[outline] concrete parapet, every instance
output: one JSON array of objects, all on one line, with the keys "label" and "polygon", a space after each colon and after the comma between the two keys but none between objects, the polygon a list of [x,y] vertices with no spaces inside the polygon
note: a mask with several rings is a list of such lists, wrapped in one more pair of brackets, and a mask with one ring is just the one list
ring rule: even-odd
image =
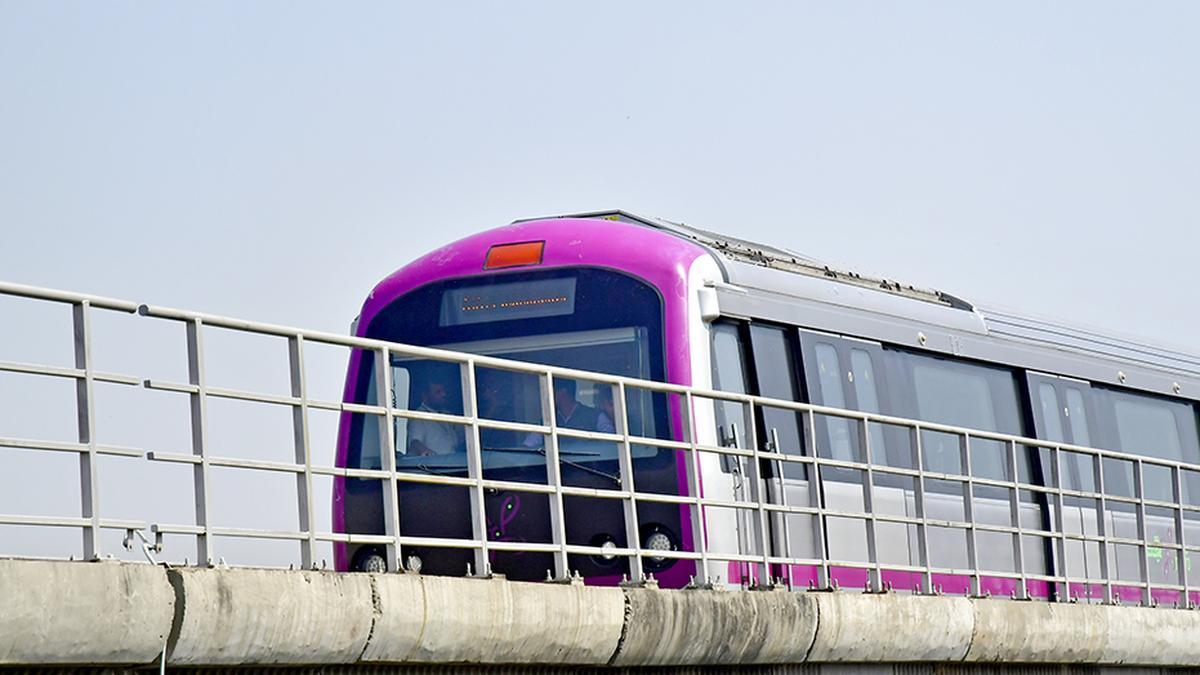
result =
[{"label": "concrete parapet", "polygon": [[818,608],[818,626],[807,660],[818,662],[950,662],[962,660],[970,645],[974,625],[971,601],[964,597],[918,596],[834,592],[813,594]]},{"label": "concrete parapet", "polygon": [[378,662],[404,662],[416,651],[424,636],[427,605],[421,576],[410,574],[371,574],[374,608],[374,621],[368,640],[361,657],[363,661]]},{"label": "concrete parapet", "polygon": [[163,569],[147,565],[129,565],[112,562],[72,562],[0,560],[0,664],[143,664],[153,662],[163,651],[174,613],[174,595]]},{"label": "concrete parapet", "polygon": [[1108,615],[1107,633],[1104,650],[1100,658],[1100,663],[1117,664],[1159,665],[1165,666],[1200,664],[1200,612],[1138,607],[1109,606],[1104,608]]},{"label": "concrete parapet", "polygon": [[624,597],[620,589],[586,587],[580,584],[544,584],[403,575],[376,575],[375,580],[378,617],[362,660],[374,662],[509,663],[605,664],[616,649],[624,621]]},{"label": "concrete parapet", "polygon": [[784,591],[730,591],[625,589],[628,605],[624,638],[612,664],[622,666],[763,663],[796,663],[805,660],[817,629],[817,606],[812,594],[792,593]]},{"label": "concrete parapet", "polygon": [[1107,606],[986,599],[973,601],[975,635],[965,660],[976,662],[1035,663],[1100,663],[1109,639]]},{"label": "concrete parapet", "polygon": [[392,574],[377,575],[255,569],[166,569],[146,564],[0,560],[0,665],[146,665],[154,663],[167,645],[169,666],[384,663],[613,665],[618,666],[832,663],[932,663],[1114,665],[1183,667],[1200,665],[1200,612],[1173,609],[843,592],[727,591],[609,588]]},{"label": "concrete parapet", "polygon": [[172,632],[168,662],[172,665],[275,664],[351,663],[358,659],[366,645],[373,621],[371,579],[366,575],[311,571],[182,568],[168,571],[176,596],[176,624]]}]

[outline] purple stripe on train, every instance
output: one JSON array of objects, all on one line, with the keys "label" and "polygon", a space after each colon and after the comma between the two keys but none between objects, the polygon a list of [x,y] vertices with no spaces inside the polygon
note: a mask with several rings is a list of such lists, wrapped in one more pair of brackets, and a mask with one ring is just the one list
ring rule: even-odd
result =
[{"label": "purple stripe on train", "polygon": [[[882,569],[880,575],[883,582],[896,591],[919,591],[921,587],[921,572]],[[829,570],[830,577],[842,589],[865,589],[868,579],[868,569],[832,566]],[[1021,582],[1016,578],[981,575],[980,580],[980,592],[995,597],[1010,597],[1016,594]],[[931,581],[943,593],[951,595],[968,595],[970,591],[970,576],[933,572]],[[727,566],[728,579],[732,584],[757,583],[759,579],[758,566],[745,563],[729,562]],[[818,568],[813,565],[790,565],[790,581],[795,588],[815,587],[818,582]],[[1082,600],[1101,600],[1104,596],[1104,584],[1071,582],[1070,596]],[[1123,603],[1140,604],[1143,589],[1114,582],[1112,589],[1114,597]],[[1154,587],[1150,594],[1158,605],[1184,605],[1181,591]],[[1028,578],[1025,582],[1028,597],[1039,599],[1049,599],[1052,582]],[[1190,592],[1192,605],[1200,604],[1200,592]],[[1060,596],[1063,584],[1056,583]]]}]

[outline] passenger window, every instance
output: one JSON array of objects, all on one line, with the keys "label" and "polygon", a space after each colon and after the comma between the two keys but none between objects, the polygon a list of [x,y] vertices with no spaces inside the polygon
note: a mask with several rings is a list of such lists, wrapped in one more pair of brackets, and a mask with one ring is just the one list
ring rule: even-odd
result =
[{"label": "passenger window", "polygon": [[[727,392],[744,394],[748,391],[745,364],[741,340],[737,325],[723,323],[714,325],[712,330],[713,368],[713,381],[714,389]],[[718,444],[724,447],[747,447],[744,407],[741,403],[726,401],[714,401],[718,440]],[[733,460],[731,456],[722,456],[722,468],[729,471]]]},{"label": "passenger window", "polygon": [[1148,395],[1142,395],[1097,387],[1092,390],[1095,394],[1101,417],[1110,420],[1109,444],[1119,451],[1172,461],[1200,464],[1200,442],[1198,438],[1195,409],[1187,403]]},{"label": "passenger window", "polygon": [[[867,350],[853,347],[850,352],[852,383],[859,410],[878,414],[883,412],[880,406],[878,391],[878,383],[871,355]],[[885,428],[877,424],[869,425],[870,443],[873,461],[883,463],[891,448],[886,441]],[[909,462],[897,461],[898,458],[889,456],[887,463],[900,466],[909,466]]]},{"label": "passenger window", "polygon": [[[978,374],[945,367],[944,362],[931,361],[924,363],[916,363],[912,371],[920,419],[972,429],[995,431],[996,426],[990,389],[985,378]],[[945,433],[925,433],[923,437],[924,461],[927,470],[958,474],[963,473],[959,436]]]},{"label": "passenger window", "polygon": [[[751,340],[756,378],[760,396],[795,402],[799,398],[795,376],[796,369],[786,329],[763,325],[751,325]],[[764,436],[762,443],[764,448],[775,449],[786,454],[804,454],[799,415],[795,411],[767,407],[762,409]],[[777,438],[779,448],[772,447]]]},{"label": "passenger window", "polygon": [[[892,384],[896,389],[892,401],[910,401],[906,415],[923,420],[971,429],[1013,434],[1023,433],[1015,378],[1009,370],[896,350],[885,352],[899,381]],[[963,474],[959,436],[945,433],[927,432],[922,434],[925,468],[932,471]],[[978,476],[992,478],[1007,478],[1007,444],[972,437],[971,454],[973,473]],[[905,388],[913,393],[906,395]]]},{"label": "passenger window", "polygon": [[853,376],[853,383],[858,402],[859,409],[865,412],[879,413],[880,411],[873,365],[869,354],[864,349],[851,349],[851,372]]},{"label": "passenger window", "polygon": [[1088,424],[1088,416],[1083,394],[1078,388],[1069,386],[1066,390],[1067,406],[1066,410],[1069,418],[1069,426],[1071,430],[1074,444],[1083,446],[1092,447]]},{"label": "passenger window", "polygon": [[[847,408],[846,397],[842,383],[843,375],[837,349],[831,344],[822,342],[815,345],[814,351],[816,356],[820,388],[820,400],[816,402],[827,407],[836,408]],[[848,419],[826,416],[824,420],[827,428],[830,456],[835,459],[850,461],[855,459],[852,444],[852,422]]]},{"label": "passenger window", "polygon": [[1117,424],[1120,446],[1123,451],[1179,461],[1183,459],[1181,442],[1172,412],[1160,406],[1141,401],[1125,399],[1114,401],[1115,417]]},{"label": "passenger window", "polygon": [[992,431],[997,431],[993,400],[988,382],[982,374],[955,366],[947,367],[947,362],[931,361],[914,365],[913,374],[918,406],[922,419],[957,426]]},{"label": "passenger window", "polygon": [[735,393],[746,393],[746,384],[740,338],[736,326],[729,324],[720,324],[713,327],[713,383],[715,389]]},{"label": "passenger window", "polygon": [[1053,385],[1049,383],[1041,383],[1038,387],[1038,395],[1044,426],[1040,436],[1045,440],[1057,442],[1066,442],[1059,414],[1059,406],[1057,394]]},{"label": "passenger window", "polygon": [[[1096,387],[1095,391],[1102,415],[1109,420],[1110,445],[1123,452],[1161,459],[1196,464],[1200,463],[1200,441],[1197,437],[1196,415],[1193,406],[1182,402],[1154,396],[1136,394]],[[1174,494],[1173,478],[1170,471],[1155,471],[1151,465],[1144,465],[1143,476],[1144,497],[1160,499]],[[1127,485],[1119,487],[1133,494]],[[1106,488],[1110,487],[1106,477]]]}]

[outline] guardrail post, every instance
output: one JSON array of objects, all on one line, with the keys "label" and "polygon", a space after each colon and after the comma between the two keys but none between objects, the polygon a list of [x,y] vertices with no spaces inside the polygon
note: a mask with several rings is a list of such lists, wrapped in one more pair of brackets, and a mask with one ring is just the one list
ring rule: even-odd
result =
[{"label": "guardrail post", "polygon": [[1144,466],[1141,459],[1134,461],[1135,481],[1135,495],[1137,499],[1136,509],[1139,558],[1139,568],[1141,585],[1141,600],[1143,605],[1148,606],[1153,605],[1153,597],[1149,569],[1145,507]]},{"label": "guardrail post", "polygon": [[196,534],[197,565],[212,565],[214,557],[209,508],[209,462],[206,438],[207,434],[207,422],[206,381],[203,357],[203,323],[201,319],[195,318],[186,323],[189,383],[195,387],[194,392],[189,394],[191,418],[192,449],[195,456],[199,457],[199,462],[193,465],[195,524],[202,530]]},{"label": "guardrail post", "polygon": [[475,574],[483,576],[491,575],[488,542],[485,494],[483,486],[483,471],[481,437],[479,422],[479,410],[477,396],[477,375],[474,360],[467,360],[460,368],[463,392],[464,415],[472,420],[467,435],[467,462],[468,476],[472,482],[470,494],[472,535],[478,545],[473,552]]},{"label": "guardrail post", "polygon": [[[630,579],[635,582],[640,581],[644,575],[644,568],[637,509],[636,489],[627,413],[627,392],[623,382],[619,382],[615,385],[616,391],[616,400],[614,405],[615,427],[623,437],[618,449],[619,470],[622,490],[629,493],[628,498],[622,498],[627,547],[633,549],[634,553],[629,559]],[[689,480],[691,482],[693,465],[689,464]],[[685,434],[687,422],[684,422]]]},{"label": "guardrail post", "polygon": [[755,517],[753,523],[753,532],[761,559],[755,566],[761,566],[758,584],[766,586],[771,584],[770,555],[771,555],[765,505],[769,500],[766,494],[766,482],[763,477],[759,446],[759,431],[755,412],[756,404],[752,399],[744,402],[747,426],[749,431],[748,446],[751,453],[750,461],[751,467],[747,474],[747,479],[750,483],[750,490],[755,506]]},{"label": "guardrail post", "polygon": [[813,523],[813,533],[814,551],[819,561],[817,568],[816,586],[822,590],[831,588],[830,559],[826,533],[826,518],[821,476],[822,464],[818,449],[817,429],[815,413],[812,409],[807,411],[806,419],[808,430],[807,438],[811,445],[811,456],[813,461],[808,479],[808,489],[810,505],[816,510]]},{"label": "guardrail post", "polygon": [[914,508],[916,517],[920,521],[917,526],[918,551],[919,565],[922,569],[921,574],[921,592],[925,594],[933,594],[935,589],[932,579],[931,563],[928,542],[928,523],[925,507],[926,503],[924,483],[925,477],[922,434],[920,425],[911,426],[910,437],[911,445],[914,451],[918,475],[914,485]]},{"label": "guardrail post", "polygon": [[1005,445],[1007,449],[1006,456],[1009,477],[1013,486],[1009,496],[1010,524],[1017,531],[1013,536],[1012,543],[1014,562],[1014,568],[1018,576],[1019,586],[1014,595],[1015,598],[1024,600],[1029,598],[1024,556],[1024,530],[1021,520],[1020,482],[1019,465],[1017,458],[1017,442],[1009,440]]},{"label": "guardrail post", "polygon": [[1190,609],[1192,605],[1189,584],[1188,564],[1189,558],[1185,533],[1185,523],[1183,506],[1185,502],[1183,487],[1182,467],[1174,466],[1172,470],[1174,480],[1173,489],[1176,505],[1174,512],[1174,517],[1179,547],[1177,563],[1179,567],[1179,582],[1182,587],[1182,602],[1180,606],[1185,609]]},{"label": "guardrail post", "polygon": [[1109,529],[1107,525],[1108,510],[1103,472],[1103,458],[1099,455],[1092,455],[1092,467],[1094,475],[1094,481],[1098,491],[1098,533],[1101,539],[1099,544],[1100,552],[1100,569],[1103,582],[1103,602],[1108,605],[1113,603],[1113,589],[1112,576],[1108,558],[1111,549]]},{"label": "guardrail post", "polygon": [[552,542],[556,549],[553,555],[555,578],[566,579],[570,577],[566,549],[565,518],[559,457],[559,443],[554,396],[553,376],[549,371],[540,373],[542,418],[550,429],[550,433],[545,443],[545,455],[548,481],[554,492],[549,496]]},{"label": "guardrail post", "polygon": [[870,566],[868,572],[867,591],[878,592],[882,590],[882,577],[877,544],[877,523],[874,506],[874,473],[872,468],[873,458],[869,429],[869,420],[865,418],[855,418],[859,432],[859,443],[863,450],[863,458],[865,467],[861,474],[861,487],[863,491],[863,506],[867,516],[864,521],[866,533],[867,555]]},{"label": "guardrail post", "polygon": [[81,516],[89,521],[82,530],[83,558],[90,560],[97,559],[101,555],[100,532],[100,509],[98,489],[98,459],[95,424],[94,377],[91,354],[90,315],[90,304],[86,299],[72,304],[73,316],[73,339],[75,367],[84,371],[84,376],[76,380],[76,408],[79,443],[88,445],[87,451],[79,454],[81,510]]},{"label": "guardrail post", "polygon": [[296,484],[299,528],[307,537],[300,541],[301,553],[301,566],[306,569],[314,569],[314,553],[316,546],[314,510],[312,495],[313,489],[311,448],[308,421],[308,403],[303,352],[305,340],[301,334],[288,337],[291,395],[299,400],[292,408],[294,446],[296,463],[304,465],[304,473],[296,473]]},{"label": "guardrail post", "polygon": [[963,434],[959,436],[960,442],[960,465],[967,480],[961,484],[961,491],[964,501],[964,516],[968,525],[966,542],[968,566],[971,572],[970,581],[970,595],[976,597],[982,596],[980,571],[977,546],[978,542],[974,506],[974,492],[973,469],[971,458],[971,438],[969,434]]},{"label": "guardrail post", "polygon": [[695,501],[690,509],[694,551],[701,557],[695,562],[695,582],[702,586],[709,584],[708,559],[706,536],[706,517],[704,511],[704,501],[700,479],[700,457],[698,447],[698,428],[696,423],[695,404],[691,391],[685,391],[680,411],[683,417],[681,426],[686,436],[683,440],[690,446],[685,452],[685,459],[690,497]]},{"label": "guardrail post", "polygon": [[1067,536],[1065,519],[1065,497],[1063,493],[1061,454],[1059,446],[1051,446],[1049,450],[1051,458],[1051,475],[1055,509],[1056,535],[1056,548],[1058,555],[1058,567],[1056,576],[1062,579],[1064,594],[1067,602],[1071,602],[1073,598],[1070,586],[1070,567],[1068,563]]},{"label": "guardrail post", "polygon": [[401,570],[400,518],[396,456],[395,421],[392,387],[391,350],[382,346],[373,355],[376,361],[377,404],[385,409],[384,413],[378,417],[381,427],[379,437],[383,443],[381,449],[381,466],[388,474],[382,491],[385,535],[391,539],[385,546],[388,571],[396,572]]}]

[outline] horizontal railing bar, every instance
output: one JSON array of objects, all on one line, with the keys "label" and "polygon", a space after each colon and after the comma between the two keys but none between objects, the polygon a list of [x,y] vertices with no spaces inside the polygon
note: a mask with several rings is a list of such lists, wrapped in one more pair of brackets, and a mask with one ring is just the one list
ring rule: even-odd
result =
[{"label": "horizontal railing bar", "polygon": [[131,313],[137,312],[139,303],[124,300],[37,287],[5,282],[0,282],[0,294],[50,301],[74,304],[87,303],[95,308]]},{"label": "horizontal railing bar", "polygon": [[[388,536],[346,533],[317,533],[312,533],[313,538],[319,541],[339,543],[360,544],[386,544],[392,542],[392,538]],[[150,532],[166,535],[195,535],[204,533],[204,528],[199,526],[161,523],[156,523],[149,525]],[[234,530],[215,528],[211,531],[214,535],[244,538],[255,538],[259,530],[244,528]],[[262,538],[303,539],[310,535],[306,532],[279,531],[261,530],[268,534]],[[286,536],[274,537],[270,534],[281,534]],[[294,537],[290,535],[299,535]]]},{"label": "horizontal railing bar", "polygon": [[[0,514],[0,525],[11,525],[57,527],[91,527],[93,521],[89,518],[64,516],[40,516],[9,514]],[[146,528],[146,522],[111,519],[101,519],[99,523],[100,528],[108,529],[129,530],[129,529],[140,530]]]},{"label": "horizontal railing bar", "polygon": [[[208,462],[210,466],[291,473],[304,473],[306,467],[302,464],[257,460],[238,459],[210,456]],[[175,453],[147,452],[145,457],[151,461],[193,464],[200,464],[204,460],[198,455]]]},{"label": "horizontal railing bar", "polygon": [[[448,548],[471,549],[480,548],[480,542],[476,540],[411,536],[401,536],[397,538],[402,546],[422,546],[432,548]],[[543,552],[543,545],[529,543],[529,549],[520,549],[531,551]],[[511,543],[515,546],[519,547],[527,544],[523,543]],[[488,544],[489,548],[495,543],[489,540]]]},{"label": "horizontal railing bar", "polygon": [[[14,362],[0,362],[0,371],[5,372],[72,379],[83,379],[87,377],[86,370],[66,367]],[[100,372],[93,372],[92,377],[95,381],[110,384],[137,385],[141,383],[140,378],[119,374]]]},{"label": "horizontal railing bar", "polygon": [[[85,444],[69,442],[49,441],[34,439],[8,438],[0,438],[0,447],[40,451],[63,452],[81,454],[89,453],[89,446]],[[104,455],[131,457],[143,457],[144,451],[140,449],[109,445],[97,445],[95,449],[97,453]]]},{"label": "horizontal railing bar", "polygon": [[150,526],[153,532],[168,535],[196,535],[206,533],[210,535],[233,538],[244,538],[282,540],[300,540],[308,538],[308,533],[288,530],[276,530],[249,528],[210,527],[206,528],[201,526],[157,523]]}]

